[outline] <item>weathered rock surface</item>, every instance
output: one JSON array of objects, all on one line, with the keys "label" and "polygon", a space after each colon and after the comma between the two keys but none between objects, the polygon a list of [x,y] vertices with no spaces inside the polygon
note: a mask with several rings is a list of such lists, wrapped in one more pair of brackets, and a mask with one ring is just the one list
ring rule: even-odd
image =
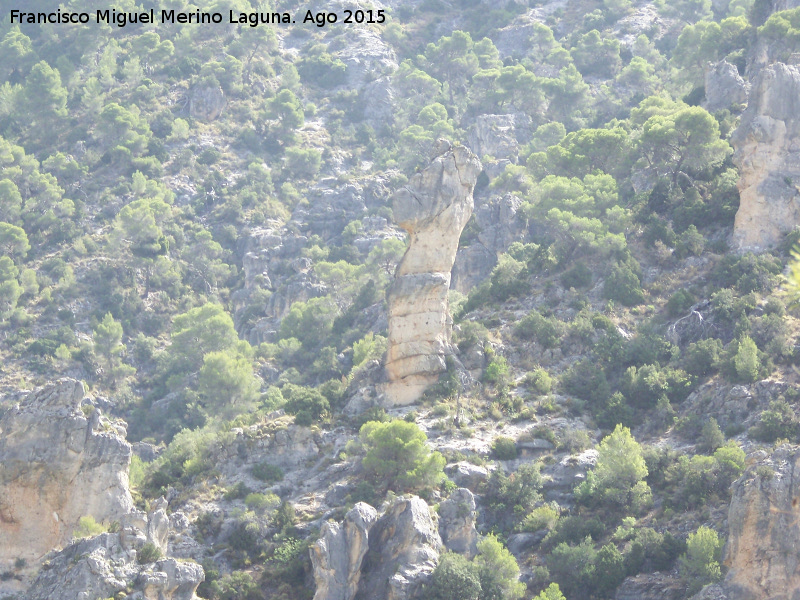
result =
[{"label": "weathered rock surface", "polygon": [[749,89],[749,84],[742,78],[734,65],[722,59],[707,70],[705,77],[705,108],[711,113],[728,108],[735,104],[747,104]]},{"label": "weathered rock surface", "polygon": [[191,117],[205,121],[212,121],[218,118],[228,103],[220,86],[201,86],[195,88],[192,92],[189,101],[189,109]]},{"label": "weathered rock surface", "polygon": [[685,584],[677,578],[664,573],[650,573],[626,578],[615,593],[614,600],[683,600],[686,596]]},{"label": "weathered rock surface", "polygon": [[22,600],[90,600],[113,597],[117,592],[126,591],[131,600],[193,600],[195,591],[204,578],[202,566],[168,557],[146,565],[138,564],[137,551],[147,542],[160,546],[165,543],[169,527],[163,506],[150,514],[134,513],[127,518],[118,533],[104,533],[98,536],[75,541],[62,551],[49,556],[37,578],[24,596]]},{"label": "weathered rock surface", "polygon": [[477,238],[458,250],[453,270],[452,281],[452,288],[466,294],[475,286],[488,277],[497,262],[498,256],[506,252],[513,242],[522,240],[527,230],[526,225],[516,216],[522,203],[520,198],[511,194],[507,194],[501,197],[494,197],[477,205],[473,216],[478,229]]},{"label": "weathered rock surface", "polygon": [[724,563],[729,570],[720,587],[731,600],[776,600],[800,597],[800,562],[798,558],[797,545],[800,538],[800,480],[796,477],[800,470],[800,448],[785,443],[769,456],[761,450],[759,463],[750,466],[742,477],[733,484],[728,520],[729,534]]},{"label": "weathered rock surface", "polygon": [[394,216],[398,225],[410,234],[410,245],[399,266],[389,297],[389,345],[385,369],[390,382],[386,392],[392,405],[400,405],[414,403],[446,368],[445,357],[450,350],[451,319],[449,314],[448,291],[459,238],[463,228],[472,214],[473,204],[472,194],[481,165],[473,153],[465,147],[452,147],[448,141],[438,140],[437,155],[427,168],[413,176],[409,183],[393,195]]},{"label": "weathered rock surface", "polygon": [[131,448],[124,438],[125,432],[122,425],[108,421],[95,409],[86,416],[81,409],[84,392],[83,384],[73,379],[62,379],[36,390],[7,412],[0,421],[0,559],[0,568],[20,557],[31,563],[38,560],[47,552],[68,542],[81,516],[92,516],[99,522],[110,522],[119,519],[134,509],[128,486],[128,472],[131,456]]},{"label": "weathered rock surface", "polygon": [[455,483],[460,486],[475,490],[483,483],[488,480],[490,473],[486,467],[480,466],[464,461],[460,461],[446,466],[445,471],[449,478]]},{"label": "weathered rock surface", "polygon": [[342,524],[326,523],[323,527],[320,538],[310,549],[315,581],[317,586],[314,600],[407,600],[417,597],[422,586],[437,564],[442,543],[435,520],[428,506],[422,499],[413,496],[396,500],[379,519],[373,507],[360,503],[347,513]]},{"label": "weathered rock surface", "polygon": [[476,118],[468,134],[468,142],[477,156],[482,157],[488,155],[496,159],[516,159],[519,149],[519,145],[515,131],[516,119],[514,114],[505,114],[503,115],[481,115]]},{"label": "weathered rock surface", "polygon": [[437,564],[442,544],[435,522],[426,503],[418,497],[397,500],[378,521],[370,532],[370,546],[362,568],[362,579],[356,598],[360,600],[404,600],[415,598]]},{"label": "weathered rock surface", "polygon": [[311,558],[316,586],[314,600],[352,600],[355,596],[360,578],[362,561],[367,551],[369,531],[377,519],[377,513],[374,508],[364,503],[358,503],[346,515],[343,523],[328,522],[323,525],[319,541],[310,548]]},{"label": "weathered rock surface", "polygon": [[740,206],[735,219],[733,238],[737,248],[758,251],[773,246],[800,221],[800,95],[800,68],[778,63],[760,69],[753,82],[747,109],[743,114],[741,123],[730,139],[735,149],[734,162],[740,169]]},{"label": "weathered rock surface", "polygon": [[448,550],[466,555],[471,558],[476,555],[477,549],[478,534],[475,525],[477,514],[475,497],[469,489],[459,488],[452,493],[448,498],[439,505],[439,532],[444,545]]}]

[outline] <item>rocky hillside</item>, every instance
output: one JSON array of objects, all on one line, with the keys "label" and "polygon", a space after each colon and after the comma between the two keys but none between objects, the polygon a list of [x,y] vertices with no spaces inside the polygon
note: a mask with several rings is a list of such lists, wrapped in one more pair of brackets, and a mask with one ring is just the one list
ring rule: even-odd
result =
[{"label": "rocky hillside", "polygon": [[[800,4],[791,0],[511,0],[507,2],[416,0],[310,6],[287,0],[264,3],[224,0],[197,9],[220,23],[183,23],[162,18],[173,3],[155,3],[155,23],[141,18],[151,7],[124,2],[126,22],[74,24],[12,22],[7,7],[0,28],[0,550],[0,599],[413,600],[786,599],[800,590],[796,566],[800,487],[793,479],[800,439],[798,265],[793,250],[800,240]],[[87,12],[85,3],[70,0],[58,14]],[[37,0],[25,10],[53,11]]]}]

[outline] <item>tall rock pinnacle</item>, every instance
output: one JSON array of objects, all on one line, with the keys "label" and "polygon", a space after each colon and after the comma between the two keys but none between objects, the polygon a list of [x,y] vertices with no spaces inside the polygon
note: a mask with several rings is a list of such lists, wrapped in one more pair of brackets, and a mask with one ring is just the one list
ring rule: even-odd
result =
[{"label": "tall rock pinnacle", "polygon": [[473,189],[482,166],[476,156],[465,146],[453,147],[447,140],[437,140],[435,158],[426,168],[412,177],[408,184],[393,195],[393,209],[395,222],[410,234],[410,245],[398,267],[389,298],[389,345],[385,369],[390,382],[386,391],[391,405],[403,405],[415,402],[446,368],[445,357],[449,350],[451,331],[448,297],[452,269],[461,233],[473,211]]}]

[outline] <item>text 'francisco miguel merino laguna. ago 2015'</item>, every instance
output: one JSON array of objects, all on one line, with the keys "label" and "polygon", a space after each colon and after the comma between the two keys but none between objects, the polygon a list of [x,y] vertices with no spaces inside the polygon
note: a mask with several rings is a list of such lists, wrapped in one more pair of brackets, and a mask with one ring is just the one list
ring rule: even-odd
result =
[{"label": "text 'francisco miguel merino laguna. ago 2015'", "polygon": [[[91,23],[115,25],[120,28],[130,24],[216,24],[223,23],[223,14],[218,12],[204,12],[197,10],[190,12],[183,12],[172,10],[162,10],[158,13],[153,9],[142,12],[125,12],[112,9],[96,10],[95,19],[88,12],[70,12],[58,10],[51,12],[27,12],[14,9],[10,11],[11,24],[84,24]],[[229,10],[227,24],[242,24],[254,27],[263,24],[290,24],[296,21],[289,12],[242,12]],[[384,10],[345,10],[343,23],[383,23],[385,19]],[[319,27],[338,22],[338,16],[334,13],[320,13],[314,14],[309,9],[302,22],[314,24]],[[161,17],[157,22],[156,16]]]}]

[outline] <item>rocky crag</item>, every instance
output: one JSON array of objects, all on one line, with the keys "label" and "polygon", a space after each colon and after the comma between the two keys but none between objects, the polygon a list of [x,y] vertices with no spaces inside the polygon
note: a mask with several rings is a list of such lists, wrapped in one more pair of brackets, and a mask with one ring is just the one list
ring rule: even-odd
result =
[{"label": "rocky crag", "polygon": [[398,267],[389,297],[389,345],[386,363],[386,372],[390,382],[386,391],[391,405],[403,405],[415,402],[446,368],[445,360],[450,344],[451,321],[448,299],[452,269],[461,233],[473,211],[473,190],[482,166],[476,156],[465,146],[452,147],[446,140],[438,140],[431,164],[413,177],[406,186],[396,192],[392,199],[395,222],[410,235],[410,245]]},{"label": "rocky crag", "polygon": [[73,379],[62,379],[36,390],[7,412],[0,421],[0,557],[0,566],[7,566],[19,558],[33,563],[55,547],[62,546],[71,539],[75,527],[82,516],[92,516],[99,522],[114,522],[134,509],[128,486],[128,473],[132,449],[125,439],[125,426],[123,422],[113,422],[100,415],[100,410],[84,401],[85,390],[82,383]]},{"label": "rocky crag", "polygon": [[415,496],[398,499],[379,517],[375,509],[364,503],[359,503],[347,513],[342,523],[328,522],[323,525],[320,539],[310,548],[316,586],[315,600],[355,600],[374,598],[393,600],[407,600],[420,597],[425,583],[438,562],[440,553],[444,548],[470,556],[474,555],[477,541],[475,499],[469,489],[457,489],[440,507],[438,518],[434,517],[425,501]]},{"label": "rocky crag", "polygon": [[747,107],[731,140],[735,150],[734,161],[740,170],[740,207],[736,216],[733,235],[735,245],[742,250],[764,250],[777,244],[783,236],[800,223],[800,125],[800,70],[797,66],[775,63],[760,69],[753,79]]},{"label": "rocky crag", "polygon": [[162,500],[150,514],[137,511],[122,517],[118,531],[76,541],[62,551],[49,556],[37,578],[24,596],[24,600],[89,600],[112,597],[123,592],[127,597],[145,600],[193,600],[198,586],[204,579],[203,569],[197,564],[172,558],[147,559],[142,551],[147,543],[162,553],[166,552],[169,529],[169,520],[166,514],[166,502]]},{"label": "rocky crag", "polygon": [[786,600],[800,596],[800,565],[797,552],[797,542],[800,538],[800,481],[796,478],[800,468],[800,449],[785,443],[770,454],[763,450],[754,453],[755,462],[734,485],[728,518],[729,535],[724,562],[729,570],[723,582],[705,589],[698,597],[706,599],[751,600]]}]

